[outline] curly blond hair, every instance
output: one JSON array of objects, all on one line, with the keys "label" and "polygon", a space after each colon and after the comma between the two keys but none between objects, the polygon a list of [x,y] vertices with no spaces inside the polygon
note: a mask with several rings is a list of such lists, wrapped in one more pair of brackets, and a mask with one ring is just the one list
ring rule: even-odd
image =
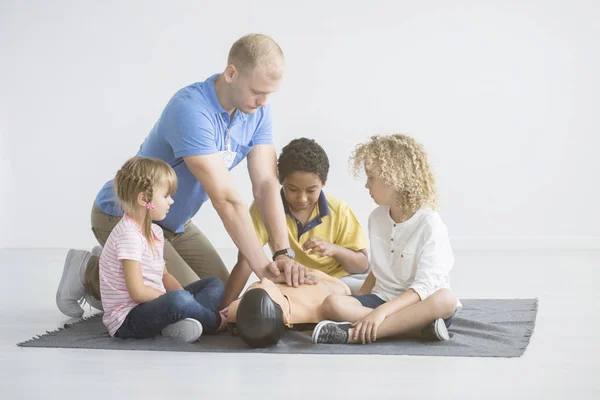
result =
[{"label": "curly blond hair", "polygon": [[408,136],[400,134],[394,134],[385,136],[379,135],[372,136],[369,142],[357,145],[350,158],[350,164],[354,175],[358,177],[366,170],[370,170],[381,176],[385,183],[395,189],[397,201],[403,212],[416,212],[422,205],[427,204],[434,209],[438,209],[438,198],[434,175],[428,160],[427,154],[423,146],[414,139]]}]

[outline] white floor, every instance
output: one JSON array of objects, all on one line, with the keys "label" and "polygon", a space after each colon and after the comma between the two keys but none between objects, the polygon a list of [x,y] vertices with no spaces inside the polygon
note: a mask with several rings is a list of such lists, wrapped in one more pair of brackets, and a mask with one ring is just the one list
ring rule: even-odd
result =
[{"label": "white floor", "polygon": [[[304,399],[313,398],[478,399],[600,399],[600,347],[596,338],[600,323],[600,293],[597,289],[600,276],[600,252],[562,251],[456,251],[456,267],[452,275],[454,290],[463,298],[539,298],[539,310],[535,332],[524,355],[517,359],[386,356],[262,355],[157,352],[19,348],[16,343],[69,322],[55,307],[54,297],[67,249],[0,249],[0,361],[0,399],[91,399],[218,398]],[[223,257],[232,262],[231,254]]]}]

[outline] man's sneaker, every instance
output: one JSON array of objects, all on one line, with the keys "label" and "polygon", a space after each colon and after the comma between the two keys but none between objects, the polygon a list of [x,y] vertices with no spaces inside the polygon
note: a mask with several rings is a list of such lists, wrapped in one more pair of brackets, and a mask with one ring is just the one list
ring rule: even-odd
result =
[{"label": "man's sneaker", "polygon": [[80,305],[82,306],[86,303],[90,305],[92,307],[98,310],[103,311],[103,308],[101,300],[96,299],[95,297],[86,293],[84,296],[85,297],[79,301]]},{"label": "man's sneaker", "polygon": [[185,318],[175,323],[169,325],[162,330],[162,336],[169,337],[177,338],[184,341],[189,342],[193,342],[197,341],[202,334],[203,328],[200,322],[194,319],[189,318]]},{"label": "man's sneaker", "polygon": [[98,245],[91,250],[91,254],[97,257],[100,257],[102,252],[102,247]]},{"label": "man's sneaker", "polygon": [[76,318],[80,318],[84,312],[79,303],[85,294],[84,281],[85,272],[91,253],[87,251],[71,249],[68,253],[64,264],[62,276],[56,294],[56,302],[59,309],[62,313],[70,317]]},{"label": "man's sneaker", "polygon": [[337,322],[325,320],[317,324],[312,333],[312,342],[316,344],[320,343],[333,344],[346,344],[348,341],[349,335],[348,331],[352,324],[348,322]]},{"label": "man's sneaker", "polygon": [[[102,311],[103,310],[103,306],[102,305],[101,300],[95,298],[94,296],[86,294],[85,299],[85,300],[90,306],[94,308]],[[91,254],[99,258],[101,255],[102,251],[102,247],[98,245],[91,250]]]},{"label": "man's sneaker", "polygon": [[428,326],[424,328],[421,332],[421,336],[423,339],[436,341],[446,341],[450,339],[448,331],[444,321],[442,318],[438,318]]}]

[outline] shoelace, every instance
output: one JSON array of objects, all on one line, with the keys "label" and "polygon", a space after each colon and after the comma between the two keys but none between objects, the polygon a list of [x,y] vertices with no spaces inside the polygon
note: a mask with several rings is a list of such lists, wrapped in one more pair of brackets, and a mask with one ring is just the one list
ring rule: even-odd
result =
[{"label": "shoelace", "polygon": [[[99,301],[94,299],[92,300],[90,295],[89,294],[85,294],[79,301],[78,299],[78,303],[83,310],[86,304],[88,305],[90,313],[92,311],[92,307],[98,309],[92,305],[92,303],[96,304],[100,303]],[[102,308],[98,310],[102,311]]]},{"label": "shoelace", "polygon": [[89,295],[86,295],[79,300],[78,299],[78,304],[79,304],[81,308],[85,310],[84,308],[86,304],[89,306],[89,311],[93,310],[92,309],[92,307],[89,301],[88,296]]}]

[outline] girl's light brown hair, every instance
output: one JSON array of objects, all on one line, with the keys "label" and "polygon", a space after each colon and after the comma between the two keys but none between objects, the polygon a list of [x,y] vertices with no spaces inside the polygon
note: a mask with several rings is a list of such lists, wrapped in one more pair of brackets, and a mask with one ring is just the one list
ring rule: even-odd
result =
[{"label": "girl's light brown hair", "polygon": [[[116,194],[124,211],[129,214],[133,215],[139,212],[138,195],[142,192],[144,201],[151,202],[154,194],[154,189],[159,185],[167,185],[169,195],[174,193],[177,187],[177,178],[175,173],[169,164],[161,160],[151,158],[137,157],[133,157],[124,163],[120,170],[117,173],[114,180],[114,186]],[[142,229],[144,235],[148,241],[150,248],[154,251],[155,247],[154,236],[152,230],[152,220],[149,209],[145,209],[145,214]]]},{"label": "girl's light brown hair", "polygon": [[386,184],[394,188],[398,204],[404,213],[415,213],[422,205],[427,204],[434,209],[438,209],[438,196],[433,172],[428,160],[427,154],[423,146],[414,139],[408,136],[400,134],[394,134],[385,136],[378,135],[372,136],[369,142],[357,146],[350,158],[351,168],[355,176],[359,176],[364,170],[368,170],[380,176]]}]

